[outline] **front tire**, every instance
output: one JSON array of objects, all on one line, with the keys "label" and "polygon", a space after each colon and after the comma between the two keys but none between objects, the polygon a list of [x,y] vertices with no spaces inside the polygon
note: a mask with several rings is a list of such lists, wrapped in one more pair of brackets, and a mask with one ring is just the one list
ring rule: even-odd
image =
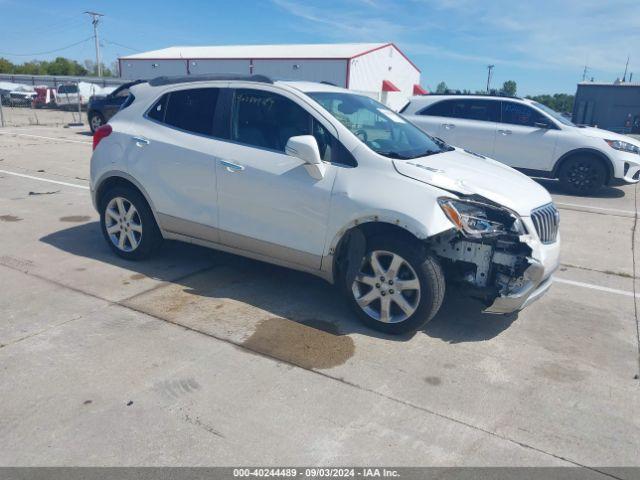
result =
[{"label": "front tire", "polygon": [[150,208],[142,195],[134,189],[126,186],[116,186],[105,193],[100,202],[100,220],[102,233],[110,248],[119,256],[128,260],[140,260],[148,257],[155,251],[162,241],[162,236],[156,223]]},{"label": "front tire", "polygon": [[595,193],[603,187],[607,178],[607,169],[599,159],[591,157],[573,157],[564,162],[561,167],[559,173],[559,179],[565,189],[572,194],[585,195],[590,195]]},{"label": "front tire", "polygon": [[390,334],[399,334],[416,331],[433,318],[440,308],[443,300],[445,289],[445,279],[440,265],[436,258],[428,254],[422,246],[390,237],[378,237],[368,242],[366,251],[352,283],[348,284],[345,271],[342,284],[349,304],[365,325],[373,329]]}]

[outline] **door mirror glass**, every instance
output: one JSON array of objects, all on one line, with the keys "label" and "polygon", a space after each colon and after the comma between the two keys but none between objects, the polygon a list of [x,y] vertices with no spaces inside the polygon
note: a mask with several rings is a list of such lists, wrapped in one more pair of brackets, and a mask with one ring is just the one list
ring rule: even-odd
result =
[{"label": "door mirror glass", "polygon": [[284,149],[286,154],[300,159],[305,163],[305,167],[309,173],[314,178],[319,179],[323,178],[325,170],[325,166],[322,161],[317,141],[313,135],[302,135],[300,136],[294,136],[289,138]]}]

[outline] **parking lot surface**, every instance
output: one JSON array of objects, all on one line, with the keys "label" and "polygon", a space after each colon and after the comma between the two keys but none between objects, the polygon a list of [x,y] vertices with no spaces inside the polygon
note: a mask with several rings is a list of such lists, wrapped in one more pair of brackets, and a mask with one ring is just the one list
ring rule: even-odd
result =
[{"label": "parking lot surface", "polygon": [[611,466],[640,466],[640,412],[635,251],[640,245],[636,233],[637,187],[607,188],[594,198],[564,195],[554,181],[544,181],[561,211],[562,265],[550,293],[522,313],[505,317],[482,314],[480,305],[448,290],[443,309],[423,331],[405,337],[387,337],[361,327],[333,288],[316,277],[190,245],[167,242],[157,257],[141,263],[127,262],[114,256],[102,238],[88,192],[91,139],[83,130],[36,126],[0,129],[0,399],[0,465],[288,465],[585,466],[599,471]]}]

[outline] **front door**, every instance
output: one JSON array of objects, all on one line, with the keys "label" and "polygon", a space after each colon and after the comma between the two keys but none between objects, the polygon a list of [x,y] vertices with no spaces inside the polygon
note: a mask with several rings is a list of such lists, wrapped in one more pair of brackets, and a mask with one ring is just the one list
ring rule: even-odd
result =
[{"label": "front door", "polygon": [[310,176],[301,160],[283,153],[289,137],[313,133],[314,120],[308,112],[291,99],[267,89],[237,89],[235,93],[231,109],[231,142],[221,145],[217,152],[216,169],[219,209],[220,242],[232,247],[319,270],[323,251],[332,189],[337,167],[328,163],[324,178],[317,180]]}]

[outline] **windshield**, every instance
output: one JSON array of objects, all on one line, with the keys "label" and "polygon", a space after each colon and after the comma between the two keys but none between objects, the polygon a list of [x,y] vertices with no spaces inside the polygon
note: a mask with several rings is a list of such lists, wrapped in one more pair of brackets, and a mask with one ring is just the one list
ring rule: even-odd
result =
[{"label": "windshield", "polygon": [[532,104],[549,115],[556,120],[567,126],[577,126],[564,116],[558,112],[540,103],[536,102],[532,102]]},{"label": "windshield", "polygon": [[313,92],[307,94],[319,103],[364,143],[378,154],[395,159],[410,159],[439,153],[454,149],[440,141],[431,137],[384,105],[370,98],[365,96],[339,92]]}]

